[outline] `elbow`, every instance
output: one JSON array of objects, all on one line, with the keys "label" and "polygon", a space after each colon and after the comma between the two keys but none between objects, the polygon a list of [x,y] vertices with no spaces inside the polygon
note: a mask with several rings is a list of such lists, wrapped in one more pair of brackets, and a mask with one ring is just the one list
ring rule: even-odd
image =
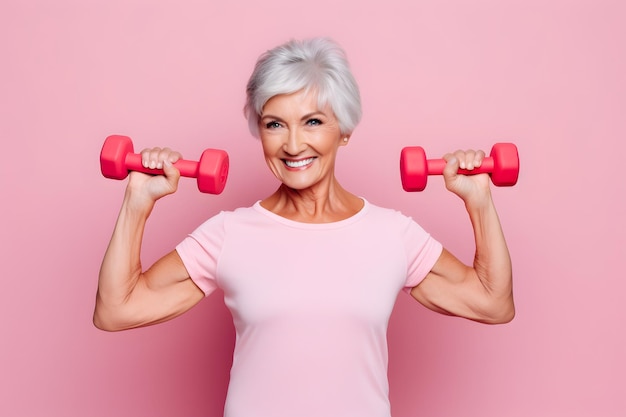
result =
[{"label": "elbow", "polygon": [[109,325],[105,322],[99,318],[94,315],[93,320],[93,325],[99,330],[110,332],[116,331],[115,328]]},{"label": "elbow", "polygon": [[481,321],[486,324],[506,324],[511,322],[515,317],[515,308],[512,297],[507,301],[502,303],[498,303],[492,307],[488,313],[484,315]]},{"label": "elbow", "polygon": [[515,306],[512,300],[511,301],[510,306],[508,309],[503,321],[500,323],[503,324],[510,323],[515,317],[516,313]]},{"label": "elbow", "polygon": [[92,319],[93,324],[97,329],[110,332],[119,330],[118,329],[111,318],[111,314],[106,313],[105,303],[103,301],[99,291],[96,296],[96,299],[94,311]]},{"label": "elbow", "polygon": [[515,315],[515,311],[513,308],[512,310],[501,313],[499,315],[491,317],[489,321],[486,322],[489,324],[505,324],[509,323],[514,320]]},{"label": "elbow", "polygon": [[102,300],[98,299],[96,303],[92,320],[93,324],[97,329],[109,332],[115,332],[129,329],[133,327],[124,316],[121,307],[116,308],[109,306],[107,307]]},{"label": "elbow", "polygon": [[108,318],[96,309],[93,316],[93,325],[98,329],[103,331],[112,332],[120,331],[126,329],[121,326],[112,319]]}]

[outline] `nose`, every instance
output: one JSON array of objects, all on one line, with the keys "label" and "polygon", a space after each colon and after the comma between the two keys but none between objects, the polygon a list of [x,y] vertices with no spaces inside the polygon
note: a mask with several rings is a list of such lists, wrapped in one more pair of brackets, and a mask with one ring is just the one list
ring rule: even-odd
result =
[{"label": "nose", "polygon": [[287,154],[293,156],[299,155],[301,153],[306,149],[306,144],[301,134],[298,133],[297,129],[290,129],[286,140],[283,145],[283,151]]}]

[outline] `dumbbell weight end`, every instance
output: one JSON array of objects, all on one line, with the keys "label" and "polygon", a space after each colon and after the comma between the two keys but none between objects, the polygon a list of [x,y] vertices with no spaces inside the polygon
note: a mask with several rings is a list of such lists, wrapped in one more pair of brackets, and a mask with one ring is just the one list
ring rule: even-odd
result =
[{"label": "dumbbell weight end", "polygon": [[404,190],[408,192],[419,191],[423,191],[426,187],[428,175],[427,174],[427,163],[425,151],[422,147],[416,146],[412,147],[404,147],[401,152],[400,164],[401,182]]},{"label": "dumbbell weight end", "polygon": [[199,190],[204,193],[219,194],[224,190],[228,176],[229,168],[229,157],[226,151],[215,149],[206,149],[201,156],[198,166],[198,170],[197,181]]}]

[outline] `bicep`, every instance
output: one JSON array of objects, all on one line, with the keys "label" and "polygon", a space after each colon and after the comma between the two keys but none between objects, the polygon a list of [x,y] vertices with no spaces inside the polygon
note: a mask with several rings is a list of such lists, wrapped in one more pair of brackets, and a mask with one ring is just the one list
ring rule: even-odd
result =
[{"label": "bicep", "polygon": [[444,248],[438,260],[422,282],[411,290],[411,296],[428,308],[439,313],[457,316],[478,320],[480,316],[480,301],[484,293],[484,289],[475,275],[474,269],[464,264]]}]

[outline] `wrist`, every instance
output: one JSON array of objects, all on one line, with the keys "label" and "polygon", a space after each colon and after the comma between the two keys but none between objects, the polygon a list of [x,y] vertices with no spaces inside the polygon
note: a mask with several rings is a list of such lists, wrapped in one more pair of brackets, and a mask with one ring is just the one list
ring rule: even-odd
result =
[{"label": "wrist", "polygon": [[494,205],[490,189],[488,188],[483,192],[477,193],[473,193],[463,200],[467,211],[471,213],[474,212],[482,212],[486,209],[493,208]]},{"label": "wrist", "polygon": [[122,205],[126,210],[143,217],[148,217],[152,210],[154,206],[155,202],[149,195],[131,187],[127,187],[124,197]]}]

